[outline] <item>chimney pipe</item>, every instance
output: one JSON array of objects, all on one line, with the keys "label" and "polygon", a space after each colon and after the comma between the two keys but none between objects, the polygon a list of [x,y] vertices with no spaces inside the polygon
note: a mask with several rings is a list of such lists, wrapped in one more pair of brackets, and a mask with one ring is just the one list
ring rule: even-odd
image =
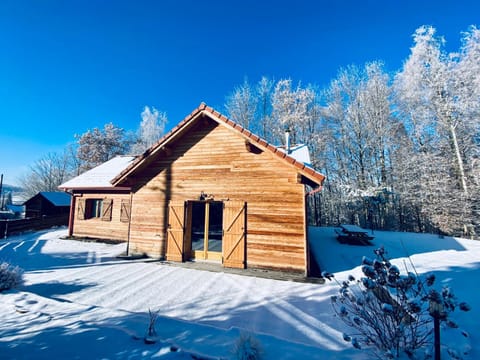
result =
[{"label": "chimney pipe", "polygon": [[289,155],[291,151],[290,136],[290,129],[288,126],[285,130],[285,142],[286,154]]}]

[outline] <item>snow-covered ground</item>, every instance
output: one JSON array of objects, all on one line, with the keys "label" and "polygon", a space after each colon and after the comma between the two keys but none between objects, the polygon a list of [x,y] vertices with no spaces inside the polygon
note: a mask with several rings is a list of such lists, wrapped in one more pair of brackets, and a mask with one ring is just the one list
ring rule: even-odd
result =
[{"label": "snow-covered ground", "polygon": [[[319,284],[299,283],[188,269],[155,262],[120,260],[115,257],[125,251],[125,244],[118,245],[62,240],[67,230],[61,229],[27,234],[0,241],[0,261],[7,261],[24,269],[26,282],[21,288],[0,293],[0,358],[13,359],[192,359],[191,354],[205,358],[231,358],[235,342],[242,332],[252,333],[261,342],[265,359],[367,359],[368,353],[354,349],[342,340],[344,326],[333,314],[329,298],[339,290],[334,283]],[[374,247],[342,245],[337,242],[332,228],[311,228],[312,248],[323,270],[334,272],[339,280],[350,274],[358,274],[362,255],[373,257],[373,249],[383,244],[398,266],[410,265],[407,255],[411,257],[418,273],[435,272],[438,284],[450,285],[458,297],[473,306],[469,313],[457,312],[455,317],[462,329],[469,333],[472,346],[467,359],[480,359],[479,317],[480,242],[461,239],[421,234],[375,232]],[[143,342],[149,320],[148,309],[159,312],[156,328],[159,341],[151,346]],[[180,349],[177,353],[170,350],[172,345]]]}]

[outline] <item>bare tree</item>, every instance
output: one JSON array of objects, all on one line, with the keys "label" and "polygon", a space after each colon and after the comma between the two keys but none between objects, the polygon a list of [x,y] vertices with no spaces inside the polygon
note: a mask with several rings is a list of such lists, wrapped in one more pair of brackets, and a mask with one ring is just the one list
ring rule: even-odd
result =
[{"label": "bare tree", "polygon": [[35,162],[32,166],[31,164],[29,171],[20,177],[19,181],[25,193],[29,197],[31,197],[42,191],[58,191],[58,186],[69,179],[72,175],[73,171],[68,153],[66,151],[62,153],[49,153]]}]

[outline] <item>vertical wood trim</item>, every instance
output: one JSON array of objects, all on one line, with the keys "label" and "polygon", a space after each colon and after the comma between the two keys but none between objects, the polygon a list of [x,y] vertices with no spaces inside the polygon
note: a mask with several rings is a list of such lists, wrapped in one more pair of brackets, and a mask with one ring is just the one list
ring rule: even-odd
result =
[{"label": "vertical wood trim", "polygon": [[71,194],[71,200],[69,216],[68,229],[68,236],[71,237],[73,236],[74,228],[75,213],[76,205],[76,196],[73,194]]},{"label": "vertical wood trim", "polygon": [[246,203],[244,202],[239,202],[227,201],[224,203],[223,222],[223,263],[225,267],[240,268],[246,268]]},{"label": "vertical wood trim", "polygon": [[208,258],[208,245],[209,233],[209,229],[210,215],[209,217],[210,209],[210,202],[206,201],[208,202],[205,202],[205,216],[204,235],[204,256],[203,258],[207,260]]},{"label": "vertical wood trim", "polygon": [[186,203],[185,220],[184,243],[184,248],[183,261],[188,261],[192,256],[192,243],[191,239],[192,225],[192,219],[193,201],[189,201]]},{"label": "vertical wood trim", "polygon": [[77,219],[81,220],[85,220],[86,212],[86,199],[82,198],[80,199],[78,199],[77,214]]},{"label": "vertical wood trim", "polygon": [[[310,274],[310,249],[308,241],[308,204],[307,197],[308,195],[304,189],[305,194],[303,197],[303,205],[304,211],[303,211],[304,233],[304,246],[305,252],[304,250],[305,271],[305,275],[307,278]],[[304,188],[305,190],[305,185]]]},{"label": "vertical wood trim", "polygon": [[129,205],[129,217],[127,231],[127,246],[126,253],[128,257],[130,254],[130,245],[131,229],[132,215],[131,217],[132,212],[133,202],[133,192],[130,192]]},{"label": "vertical wood trim", "polygon": [[174,261],[183,261],[184,249],[184,235],[185,229],[184,225],[185,215],[185,203],[176,201],[170,201],[168,207],[168,214],[167,237],[167,247],[166,256],[167,260]]}]

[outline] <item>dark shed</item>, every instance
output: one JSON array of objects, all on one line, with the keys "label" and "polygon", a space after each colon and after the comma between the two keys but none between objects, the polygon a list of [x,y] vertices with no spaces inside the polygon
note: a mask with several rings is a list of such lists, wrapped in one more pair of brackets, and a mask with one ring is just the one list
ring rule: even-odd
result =
[{"label": "dark shed", "polygon": [[65,192],[40,192],[28,200],[24,203],[25,209],[25,214],[26,218],[36,218],[44,216],[49,216],[68,215],[70,210],[71,195]]}]

